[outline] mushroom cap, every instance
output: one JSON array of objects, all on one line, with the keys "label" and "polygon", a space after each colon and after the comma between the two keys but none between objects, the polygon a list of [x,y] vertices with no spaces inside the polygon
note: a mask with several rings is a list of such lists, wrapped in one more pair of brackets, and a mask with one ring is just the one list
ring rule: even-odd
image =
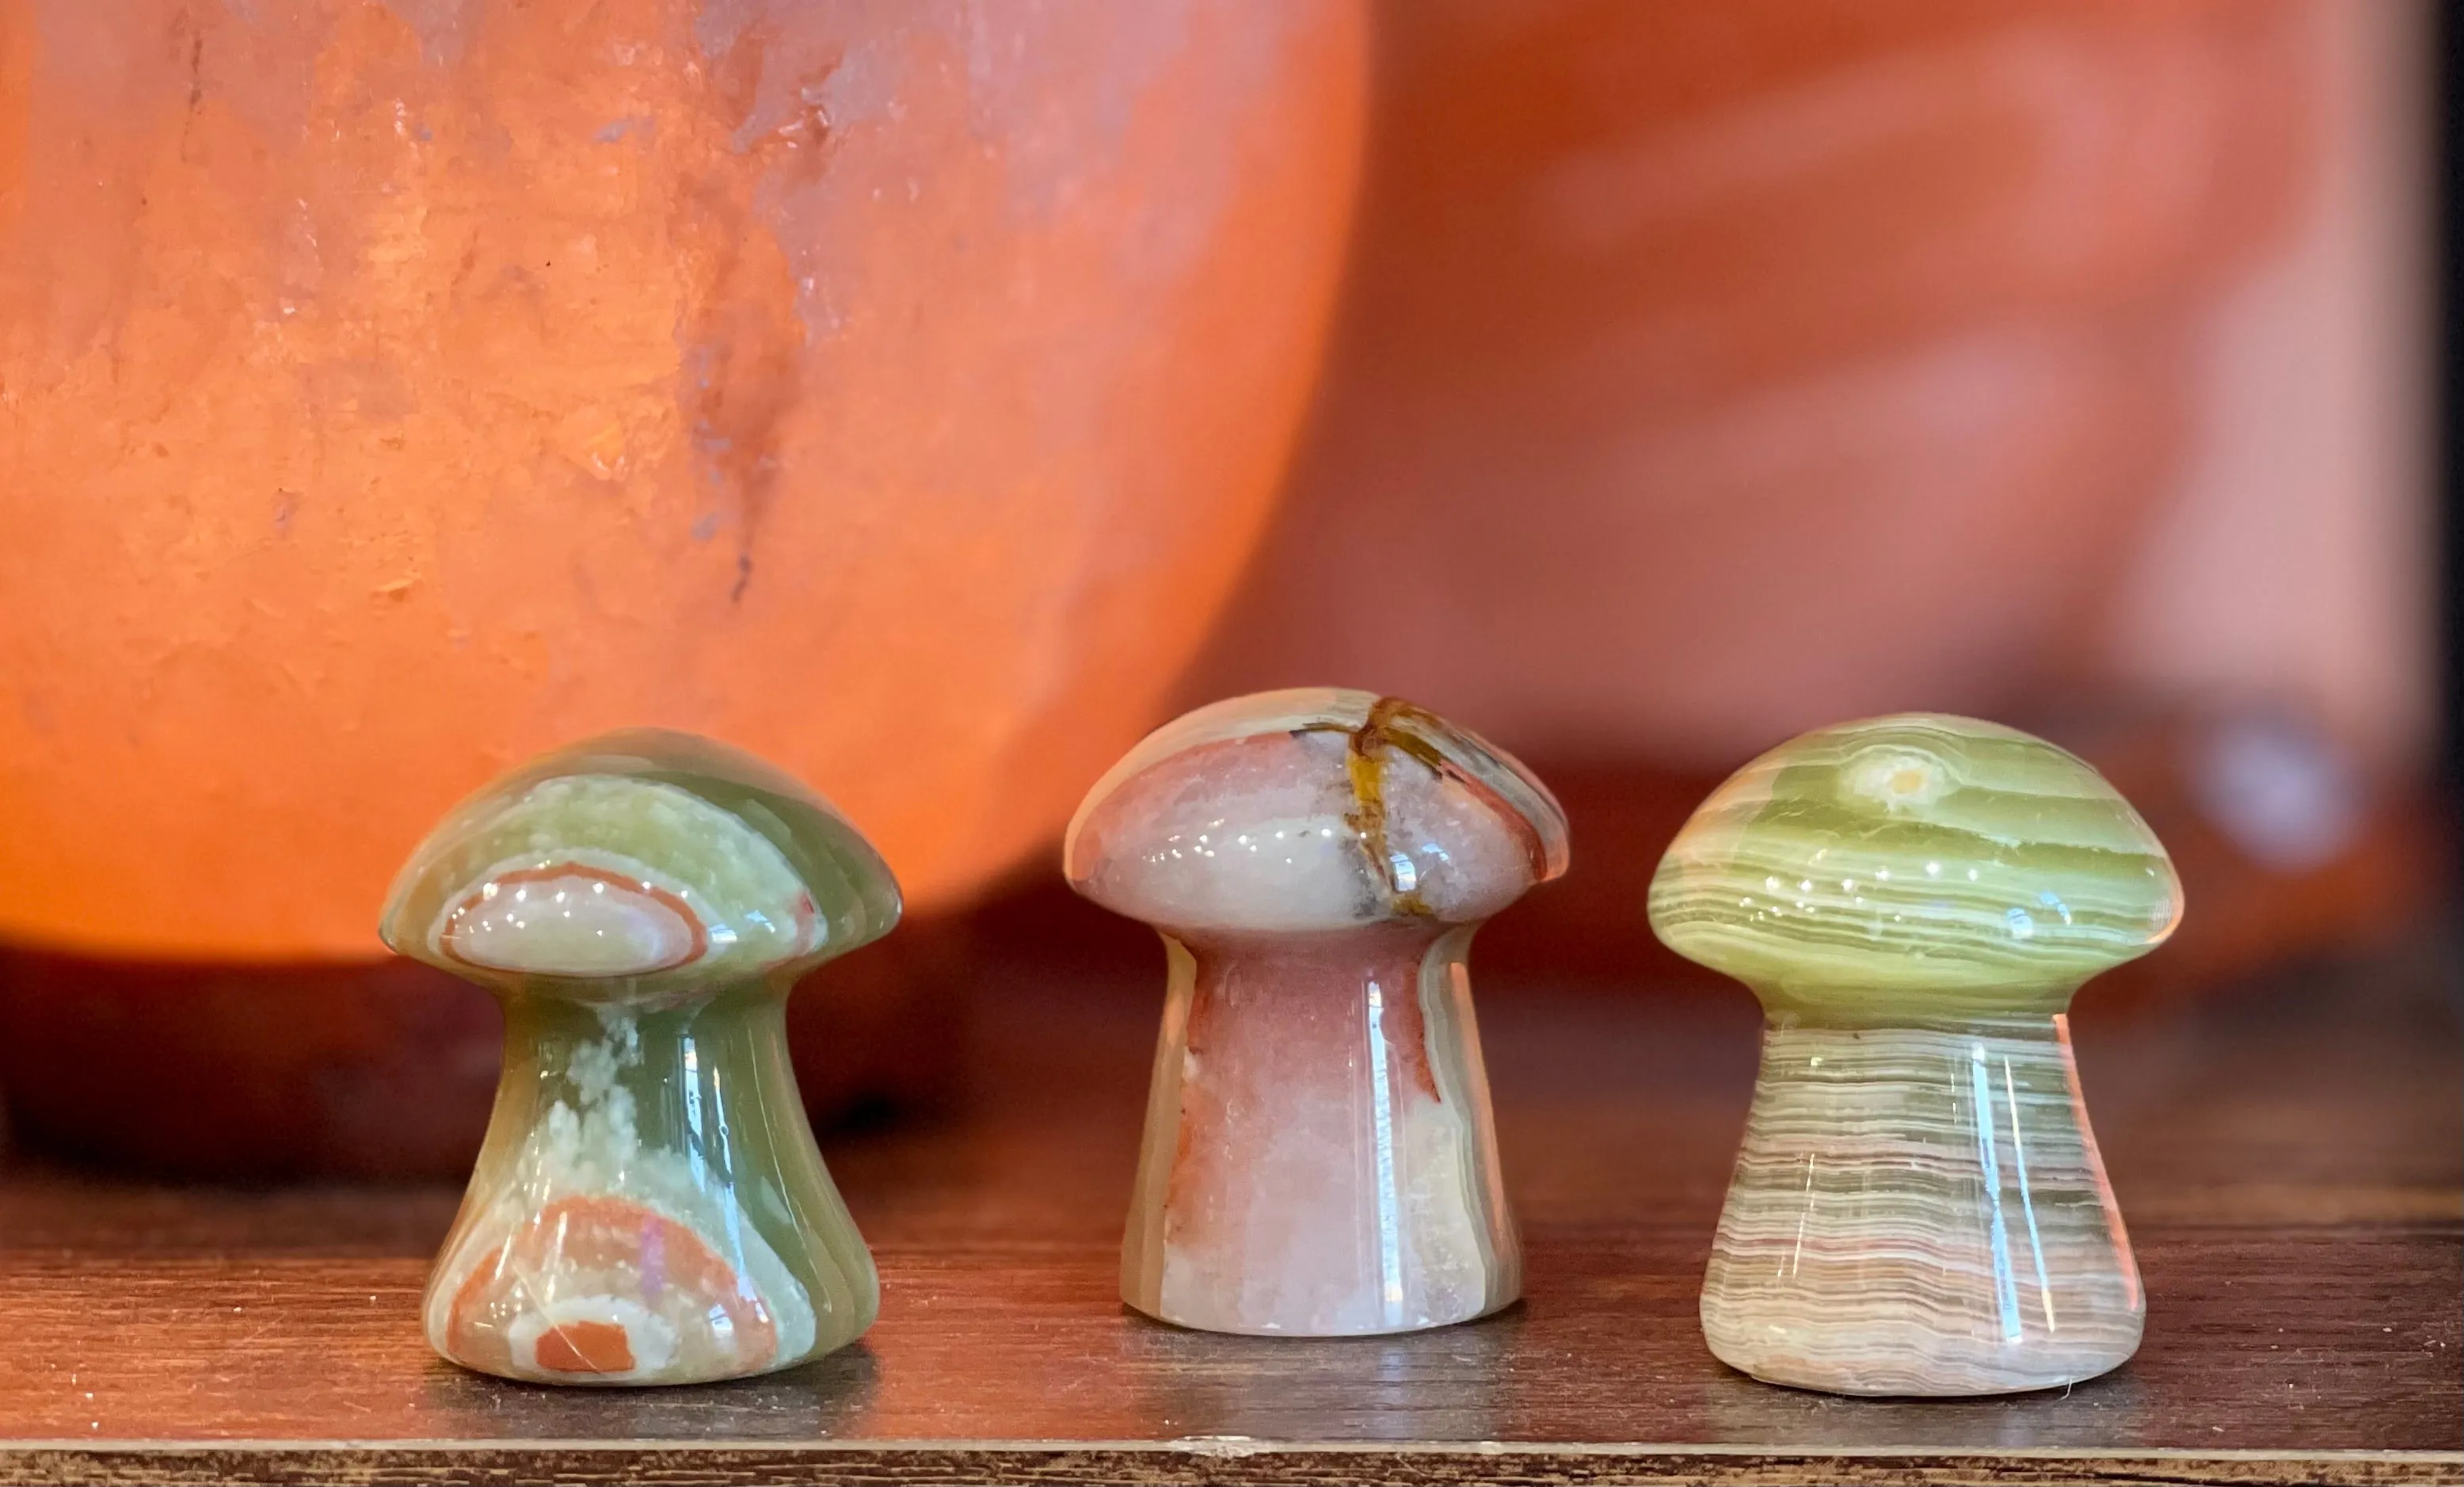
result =
[{"label": "mushroom cap", "polygon": [[2167,852],[2133,808],[2088,764],[2044,741],[1998,724],[1941,714],[1903,714],[1831,726],[1797,737],[1741,768],[1701,805],[1667,850],[1649,891],[1650,919],[1660,938],[1682,955],[1748,982],[1769,1002],[1813,1001],[1887,1012],[1897,1006],[2059,1004],[2086,977],[2145,953],[2167,938],[2182,913],[2182,894]]},{"label": "mushroom cap", "polygon": [[1564,814],[1545,786],[1505,751],[1406,702],[1360,691],[1314,687],[1255,694],[1200,707],[1151,734],[1097,782],[1078,810],[1065,841],[1065,869],[1073,889],[1117,912],[1165,929],[1309,933],[1416,918],[1447,924],[1478,922],[1566,869],[1568,850]]},{"label": "mushroom cap", "polygon": [[759,759],[695,735],[643,728],[603,735],[546,753],[458,804],[414,851],[393,883],[379,931],[395,951],[478,981],[507,985],[546,978],[623,997],[651,997],[784,971],[799,971],[886,934],[900,917],[900,895],[893,876],[867,840],[825,801]]}]

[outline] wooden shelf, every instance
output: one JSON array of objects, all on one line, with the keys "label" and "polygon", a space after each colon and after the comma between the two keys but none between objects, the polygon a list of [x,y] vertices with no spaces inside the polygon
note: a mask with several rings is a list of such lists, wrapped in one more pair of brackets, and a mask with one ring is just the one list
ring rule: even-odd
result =
[{"label": "wooden shelf", "polygon": [[1528,1301],[1486,1322],[1398,1339],[1313,1343],[1186,1334],[1123,1312],[1112,1276],[1155,1019],[1154,988],[996,965],[970,1028],[966,1098],[945,1117],[831,1141],[829,1157],[880,1259],[886,1304],[866,1343],[805,1369],[722,1387],[644,1391],[557,1390],[502,1384],[440,1364],[419,1339],[414,1303],[457,1195],[436,1188],[187,1189],[118,1184],[21,1165],[0,1183],[0,1482],[1420,1481],[2453,1482],[2464,1477],[2464,1064],[2443,958],[2424,952],[2100,1019],[2091,987],[2077,1023],[2085,1084],[2151,1297],[2146,1345],[2124,1370],[2067,1392],[1950,1404],[1843,1400],[1758,1386],[1711,1360],[1694,1324],[1695,1292],[1752,1076],[1755,1030],[1744,994],[1483,986],[1483,1009],[1507,1173],[1529,1242]]}]

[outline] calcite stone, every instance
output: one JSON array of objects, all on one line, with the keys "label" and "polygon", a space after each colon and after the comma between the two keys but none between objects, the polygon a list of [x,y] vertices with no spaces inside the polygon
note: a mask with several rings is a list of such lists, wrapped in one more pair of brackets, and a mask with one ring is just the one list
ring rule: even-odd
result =
[{"label": "calcite stone", "polygon": [[2082,980],[2162,943],[2181,916],[2181,894],[2167,853],[2133,809],[2084,762],[2024,733],[1967,719],[1912,713],[1805,734],[1746,766],[1705,801],[1667,853],[1650,892],[1653,927],[1678,952],[1746,981],[1768,1011],[1759,1082],[1702,1296],[1702,1325],[1714,1354],[1767,1381],[1854,1394],[1977,1395],[2063,1386],[2117,1367],[2138,1347],[2145,1302],[2129,1244],[2082,1102],[2065,1012]]},{"label": "calcite stone", "polygon": [[427,1336],[442,1356],[474,1369],[540,1383],[684,1384],[763,1372],[813,1358],[860,1336],[878,1310],[876,1274],[806,1127],[782,1039],[786,992],[805,970],[890,930],[901,912],[896,883],[865,839],[812,794],[751,758],[687,735],[642,731],[605,736],[551,754],[465,801],[422,844],[395,883],[381,933],[393,948],[490,987],[506,1012],[505,1067],[492,1123],[460,1214],[435,1266],[423,1308]]},{"label": "calcite stone", "polygon": [[1566,823],[1547,789],[1508,755],[1424,712],[1368,693],[1315,689],[1259,694],[1201,708],[1152,735],[1093,788],[1072,824],[1065,853],[1071,885],[1110,908],[1156,926],[1166,943],[1170,981],[1123,1260],[1123,1299],[1142,1312],[1181,1325],[1231,1332],[1312,1336],[1389,1333],[1469,1320],[1512,1302],[1520,1293],[1520,1251],[1502,1187],[1464,955],[1477,924],[1567,866]]}]

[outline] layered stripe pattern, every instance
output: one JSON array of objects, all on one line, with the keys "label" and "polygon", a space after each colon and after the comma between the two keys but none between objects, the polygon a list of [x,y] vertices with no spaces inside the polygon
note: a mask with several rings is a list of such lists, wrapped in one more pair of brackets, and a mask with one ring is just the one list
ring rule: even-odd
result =
[{"label": "layered stripe pattern", "polygon": [[1961,1028],[1837,1028],[1772,1026],[1766,1033],[1760,1082],[1701,1298],[1705,1340],[1723,1362],[1770,1382],[1854,1394],[1971,1395],[2053,1387],[2102,1373],[2130,1357],[2140,1339],[2145,1306],[2132,1254],[2080,1104],[2064,1022],[2056,1016]]},{"label": "layered stripe pattern", "polygon": [[2180,916],[2180,888],[2162,846],[2129,804],[2085,763],[2040,740],[1994,724],[1939,715],[1902,715],[1832,727],[1799,738],[1749,764],[1705,801],[1672,846],[1654,879],[1649,911],[1659,936],[1683,955],[1748,981],[1771,1004],[1841,1016],[2059,1010],[2079,981],[2161,943]]},{"label": "layered stripe pattern", "polygon": [[1756,1097],[1701,1299],[1705,1341],[1724,1362],[1771,1382],[1853,1394],[1986,1395],[2065,1385],[2111,1369],[2136,1350],[2145,1308],[2138,1276],[2079,1092],[2064,1012],[2082,980],[2158,945],[2179,921],[2181,891],[2166,851],[2129,804],[2083,761],[2029,735],[1977,720],[1912,713],[1837,725],[1797,738],[1747,766],[1704,802],[1661,862],[1649,898],[1654,930],[1678,952],[1746,981],[1770,1017]]}]

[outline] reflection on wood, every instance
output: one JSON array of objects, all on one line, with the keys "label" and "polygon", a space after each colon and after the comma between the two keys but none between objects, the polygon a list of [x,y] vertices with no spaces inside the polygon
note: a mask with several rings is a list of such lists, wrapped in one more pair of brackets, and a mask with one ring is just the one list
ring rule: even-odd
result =
[{"label": "reflection on wood", "polygon": [[1213,1336],[1153,1324],[1118,1305],[1115,1264],[1155,1032],[1150,978],[1113,987],[988,972],[965,1112],[948,1121],[833,1142],[828,1158],[882,1266],[884,1311],[866,1343],[805,1368],[692,1390],[567,1391],[502,1384],[437,1363],[420,1339],[416,1304],[427,1255],[452,1215],[448,1189],[165,1190],[20,1169],[0,1187],[0,1481],[767,1480],[795,1476],[933,1481],[1824,1481],[2430,1482],[2463,1476],[2464,1126],[2455,1024],[2429,952],[2108,1022],[2081,1007],[2078,1061],[2148,1289],[2147,1341],[2127,1366],[2073,1390],[1959,1402],[1847,1401],[1759,1385],[1716,1364],[1694,1324],[1695,1297],[1755,1071],[1754,1012],[1742,993],[1709,1008],[1628,988],[1607,996],[1500,986],[1483,1021],[1508,1187],[1527,1233],[1528,1299],[1491,1320],[1403,1337],[1309,1342]]}]

